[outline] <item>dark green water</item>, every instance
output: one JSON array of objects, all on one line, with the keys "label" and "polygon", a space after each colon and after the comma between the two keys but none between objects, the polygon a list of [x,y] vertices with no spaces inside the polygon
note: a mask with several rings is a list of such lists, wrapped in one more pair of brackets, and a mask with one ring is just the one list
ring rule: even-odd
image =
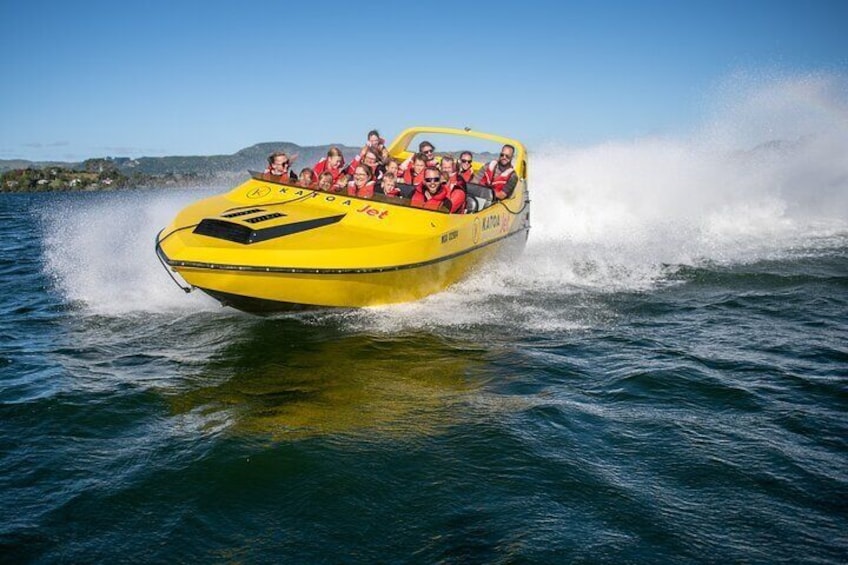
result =
[{"label": "dark green water", "polygon": [[646,240],[624,232],[592,239],[559,229],[560,217],[535,208],[538,225],[518,266],[493,266],[479,277],[419,304],[361,311],[274,318],[252,318],[179,291],[155,262],[152,234],[197,193],[140,192],[117,194],[0,196],[0,562],[583,563],[846,563],[848,554],[848,229],[759,234],[756,243],[727,231],[684,251],[697,259],[677,261],[679,224]]}]

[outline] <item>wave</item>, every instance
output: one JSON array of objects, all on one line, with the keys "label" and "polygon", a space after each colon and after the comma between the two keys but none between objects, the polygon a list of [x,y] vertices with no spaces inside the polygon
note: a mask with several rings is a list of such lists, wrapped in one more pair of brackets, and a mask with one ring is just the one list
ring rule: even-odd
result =
[{"label": "wave", "polygon": [[[512,315],[546,327],[580,327],[580,320],[538,316],[545,306],[536,302],[511,311],[512,298],[532,292],[536,296],[643,290],[662,284],[680,267],[708,264],[736,264],[802,253],[805,249],[831,246],[844,247],[848,238],[848,98],[845,79],[841,75],[823,74],[768,77],[735,74],[713,95],[710,113],[701,126],[686,136],[641,138],[578,148],[559,142],[531,149],[530,176],[533,227],[525,254],[515,264],[496,264],[450,290],[418,304],[368,310],[348,320],[393,320],[388,326],[485,324]],[[220,309],[215,302],[197,293],[186,296],[169,280],[153,252],[154,235],[186,204],[202,196],[197,190],[174,193],[148,192],[103,194],[71,206],[61,213],[44,213],[46,269],[67,298],[103,315],[134,311],[179,312]],[[467,309],[469,302],[490,306]]]}]

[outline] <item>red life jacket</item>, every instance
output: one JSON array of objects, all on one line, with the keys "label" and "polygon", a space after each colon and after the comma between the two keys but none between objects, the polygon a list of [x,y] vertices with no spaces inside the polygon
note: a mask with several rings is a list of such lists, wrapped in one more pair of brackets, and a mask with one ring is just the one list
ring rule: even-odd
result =
[{"label": "red life jacket", "polygon": [[451,205],[450,213],[465,213],[466,209],[466,184],[463,178],[452,172],[446,185],[446,189]]},{"label": "red life jacket", "polygon": [[323,157],[313,168],[315,174],[315,178],[319,177],[321,173],[326,172],[330,172],[333,176],[333,183],[335,183],[340,175],[344,169],[344,159],[342,158],[341,162],[337,168],[331,168],[328,164],[327,157]]},{"label": "red life jacket", "polygon": [[264,170],[263,175],[264,180],[270,180],[278,182],[297,182],[297,176],[294,172],[290,170],[289,172],[282,175],[276,175],[271,172],[270,166]]},{"label": "red life jacket", "polygon": [[458,170],[458,176],[463,179],[467,183],[471,183],[474,175],[474,170],[470,167],[466,172],[461,169]]},{"label": "red life jacket", "polygon": [[352,175],[355,171],[356,167],[360,164],[361,160],[361,156],[357,154],[350,163],[345,169],[345,173]]},{"label": "red life jacket", "polygon": [[431,195],[426,189],[423,183],[417,186],[410,200],[410,204],[415,207],[437,210],[443,206],[443,203],[450,205],[451,203],[449,199],[447,190],[444,184],[440,185],[439,189],[436,193]]},{"label": "red life jacket", "polygon": [[426,168],[422,169],[421,173],[415,174],[414,169],[410,167],[403,173],[402,182],[406,184],[417,185],[424,183],[424,176]]},{"label": "red life jacket", "polygon": [[484,170],[484,174],[479,183],[484,186],[491,187],[494,192],[501,192],[515,171],[512,165],[502,172],[496,172],[497,160],[494,160],[487,164]]},{"label": "red life jacket", "polygon": [[[399,173],[405,174],[405,172],[412,169],[413,162],[415,154],[413,154],[403,161],[399,166]],[[438,163],[434,155],[432,159],[425,161],[425,167],[438,167]]]},{"label": "red life jacket", "polygon": [[348,185],[347,193],[351,196],[355,196],[363,198],[369,198],[373,196],[374,192],[375,182],[372,180],[366,183],[361,189],[358,189],[352,180]]}]

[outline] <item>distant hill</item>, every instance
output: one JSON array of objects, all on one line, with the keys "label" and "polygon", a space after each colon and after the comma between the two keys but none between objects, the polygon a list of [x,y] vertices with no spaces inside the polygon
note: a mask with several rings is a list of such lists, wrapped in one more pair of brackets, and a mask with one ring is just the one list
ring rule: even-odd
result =
[{"label": "distant hill", "polygon": [[[263,170],[267,165],[267,158],[273,151],[283,151],[292,156],[297,155],[292,166],[296,172],[305,167],[311,167],[321,158],[325,156],[331,145],[313,146],[304,147],[290,142],[266,142],[247,147],[231,155],[197,156],[143,157],[125,166],[133,170],[137,170],[143,174],[154,175],[173,173],[208,175],[215,176],[228,173],[242,173],[248,170]],[[359,148],[337,145],[350,160],[358,152]]]},{"label": "distant hill", "polygon": [[[230,155],[143,157],[138,158],[122,157],[110,157],[94,158],[79,162],[38,162],[23,160],[0,160],[0,192],[21,192],[49,190],[94,190],[137,187],[160,187],[214,185],[219,186],[237,183],[246,178],[248,170],[263,171],[267,165],[267,156],[276,151],[282,151],[294,157],[292,170],[298,174],[302,168],[312,166],[325,156],[330,147],[335,146],[341,149],[347,162],[351,161],[361,148],[341,145],[300,146],[290,142],[265,142],[250,146]],[[474,155],[476,159],[486,161],[496,157],[488,152]]]},{"label": "distant hill", "polygon": [[[293,166],[296,172],[305,167],[314,165],[319,159],[325,156],[331,145],[313,146],[304,147],[290,142],[264,142],[242,149],[230,155],[145,157],[134,159],[126,157],[107,158],[118,170],[127,174],[134,172],[152,176],[172,174],[188,174],[200,177],[214,177],[236,173],[240,174],[249,170],[263,170],[267,165],[267,156],[275,151],[283,151],[291,155],[298,154]],[[18,169],[51,167],[55,166],[71,169],[81,169],[84,162],[38,162],[23,160],[0,160],[0,172]],[[341,145],[335,145],[342,150],[348,162],[361,148]]]}]

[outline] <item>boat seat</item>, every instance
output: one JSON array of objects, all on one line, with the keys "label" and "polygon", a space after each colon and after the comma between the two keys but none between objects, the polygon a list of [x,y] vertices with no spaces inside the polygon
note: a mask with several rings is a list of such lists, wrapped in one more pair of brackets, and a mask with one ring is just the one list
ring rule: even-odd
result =
[{"label": "boat seat", "polygon": [[415,186],[410,184],[402,183],[396,183],[396,187],[401,191],[401,196],[407,199],[411,198],[415,190]]},{"label": "boat seat", "polygon": [[473,213],[478,212],[490,206],[494,198],[493,189],[469,182],[466,186],[466,213]]}]

